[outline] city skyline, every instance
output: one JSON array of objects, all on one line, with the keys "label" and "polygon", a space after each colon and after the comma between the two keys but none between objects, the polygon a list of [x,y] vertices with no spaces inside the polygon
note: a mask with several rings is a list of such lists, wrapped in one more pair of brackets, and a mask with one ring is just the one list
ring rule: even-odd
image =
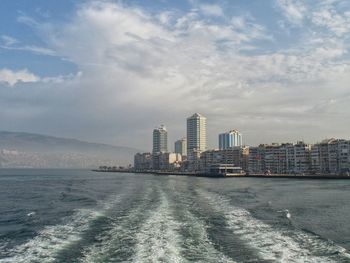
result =
[{"label": "city skyline", "polygon": [[[236,147],[248,146],[253,147],[258,147],[262,145],[275,145],[292,144],[301,142],[309,144],[317,144],[326,141],[335,139],[337,137],[332,136],[311,142],[300,139],[293,141],[279,141],[275,140],[268,142],[259,142],[256,144],[248,144],[244,143],[243,138],[243,133],[235,129],[231,129],[226,132],[221,131],[216,135],[217,139],[216,144],[212,147],[207,144],[206,132],[207,128],[207,118],[199,113],[195,113],[187,118],[187,128],[182,132],[188,136],[188,125],[189,119],[196,119],[195,123],[198,124],[197,118],[204,118],[204,125],[203,125],[205,141],[204,146],[200,152],[208,150],[224,150]],[[185,154],[183,154],[182,149],[188,142],[187,136],[180,136],[180,139],[178,138],[169,142],[168,137],[168,131],[163,123],[153,130],[152,150],[155,146],[155,131],[164,130],[166,134],[165,137],[165,142],[162,143],[166,145],[167,150],[160,152],[177,153],[187,156],[188,154],[188,147],[185,148]],[[344,140],[350,139],[347,137],[343,138],[339,138],[337,139]],[[172,147],[168,148],[168,145],[173,145]],[[151,151],[154,152],[154,150]]]},{"label": "city skyline", "polygon": [[153,146],[152,155],[150,152],[138,153],[134,156],[134,169],[138,172],[147,172],[184,173],[201,174],[207,176],[234,174],[238,176],[251,174],[256,176],[271,175],[297,174],[302,175],[330,174],[335,175],[349,175],[350,163],[350,140],[332,138],[324,140],[319,143],[313,144],[302,142],[304,141],[264,144],[260,144],[256,146],[247,145],[243,144],[243,134],[236,130],[232,130],[218,134],[218,148],[207,148],[206,139],[206,124],[207,118],[198,112],[186,118],[186,136],[174,142],[174,151],[168,151],[167,130],[163,124],[153,130]]},{"label": "city skyline", "polygon": [[49,1],[3,0],[0,13],[0,106],[1,130],[30,132],[145,149],[150,149],[152,141],[142,139],[161,121],[168,125],[170,142],[181,138],[185,129],[183,117],[195,112],[201,112],[208,118],[207,141],[209,149],[217,146],[217,134],[237,127],[244,135],[245,143],[251,145],[265,143],[303,140],[312,143],[331,137],[347,138],[349,133],[350,95],[348,85],[350,81],[349,34],[349,1],[254,0],[250,1],[130,1]]}]

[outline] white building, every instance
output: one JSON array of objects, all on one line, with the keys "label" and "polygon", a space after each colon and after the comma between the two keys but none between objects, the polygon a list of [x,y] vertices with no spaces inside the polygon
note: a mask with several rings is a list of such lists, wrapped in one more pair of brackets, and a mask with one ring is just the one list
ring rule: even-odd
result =
[{"label": "white building", "polygon": [[195,113],[195,114],[188,118],[187,119],[187,153],[189,161],[199,160],[200,156],[200,154],[206,150],[206,118],[200,114],[199,113]]},{"label": "white building", "polygon": [[222,150],[228,149],[234,147],[239,147],[243,146],[242,134],[239,131],[235,130],[231,130],[231,131],[224,133],[219,134],[219,149]]}]

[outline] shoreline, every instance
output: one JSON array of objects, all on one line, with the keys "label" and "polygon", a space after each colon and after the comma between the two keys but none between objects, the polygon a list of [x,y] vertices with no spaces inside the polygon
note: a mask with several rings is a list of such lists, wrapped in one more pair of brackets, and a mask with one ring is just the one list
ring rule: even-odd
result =
[{"label": "shoreline", "polygon": [[97,172],[116,173],[132,173],[136,174],[140,173],[145,174],[152,174],[156,176],[167,176],[171,175],[178,176],[203,177],[210,178],[276,178],[299,179],[316,179],[339,180],[350,180],[350,176],[342,175],[331,175],[327,174],[315,175],[304,175],[282,174],[273,174],[269,175],[261,174],[256,174],[244,175],[246,174],[238,175],[232,175],[228,176],[224,175],[218,175],[201,173],[183,172],[149,171],[141,171],[119,170],[101,170],[95,169],[91,171]]}]

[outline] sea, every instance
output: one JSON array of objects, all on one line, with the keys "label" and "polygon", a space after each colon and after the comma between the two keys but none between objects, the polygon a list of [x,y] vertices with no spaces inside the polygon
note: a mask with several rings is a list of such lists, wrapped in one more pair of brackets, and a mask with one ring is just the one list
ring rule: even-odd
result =
[{"label": "sea", "polygon": [[200,262],[350,262],[350,180],[322,180],[267,178],[201,178],[181,176],[158,176],[147,174],[104,173],[81,170],[35,170],[29,169],[11,170],[1,169],[0,174],[0,262]]}]

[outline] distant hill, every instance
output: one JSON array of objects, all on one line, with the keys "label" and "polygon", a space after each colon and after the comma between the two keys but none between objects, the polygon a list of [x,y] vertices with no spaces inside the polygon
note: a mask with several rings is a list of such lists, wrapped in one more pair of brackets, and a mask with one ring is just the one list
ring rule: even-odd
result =
[{"label": "distant hill", "polygon": [[21,167],[44,168],[86,168],[95,167],[99,165],[110,165],[115,166],[131,164],[135,153],[141,150],[132,148],[108,145],[104,144],[87,142],[75,139],[69,139],[31,133],[0,131],[0,167]]}]

